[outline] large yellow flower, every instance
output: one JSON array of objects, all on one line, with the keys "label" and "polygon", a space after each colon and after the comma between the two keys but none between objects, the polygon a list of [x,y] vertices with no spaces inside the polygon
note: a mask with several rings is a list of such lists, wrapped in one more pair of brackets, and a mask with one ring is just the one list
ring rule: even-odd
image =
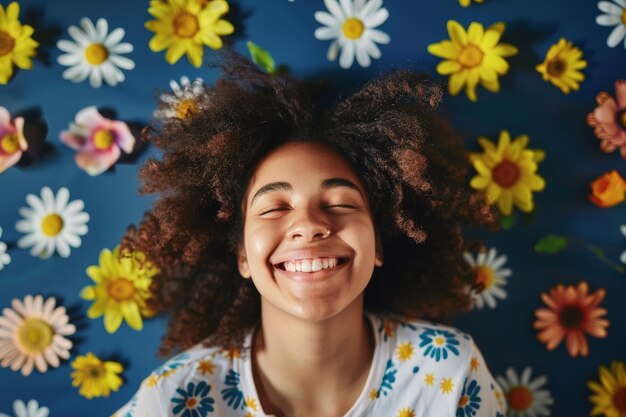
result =
[{"label": "large yellow flower", "polygon": [[543,63],[536,66],[536,70],[542,74],[544,81],[548,81],[558,87],[562,92],[566,94],[573,90],[579,90],[579,82],[584,81],[584,75],[580,70],[584,69],[587,65],[586,61],[582,59],[583,55],[582,51],[564,38],[561,38],[558,43],[551,46],[547,54]]},{"label": "large yellow flower", "polygon": [[222,48],[223,43],[219,35],[228,35],[234,32],[234,26],[229,22],[219,18],[229,11],[229,4],[223,0],[215,0],[207,2],[206,0],[152,0],[148,12],[157,19],[145,23],[145,27],[156,34],[149,42],[149,46],[152,51],[157,52],[167,49],[165,57],[168,63],[174,64],[186,53],[189,60],[195,67],[201,67],[204,44],[215,50]]},{"label": "large yellow flower", "polygon": [[470,153],[470,158],[478,174],[472,178],[470,183],[471,187],[484,192],[489,203],[497,202],[500,212],[507,216],[511,214],[513,203],[524,212],[530,212],[533,208],[532,191],[542,191],[546,185],[543,178],[536,174],[538,163],[544,159],[545,153],[541,150],[534,150],[526,149],[529,139],[527,135],[520,135],[512,142],[508,131],[502,130],[497,145],[483,137],[479,137],[479,143],[483,149],[483,153]]},{"label": "large yellow flower", "polygon": [[446,26],[451,39],[428,45],[428,50],[431,54],[446,59],[437,65],[437,72],[442,75],[450,75],[448,87],[450,95],[457,95],[464,85],[468,98],[473,101],[477,101],[476,88],[479,83],[488,90],[492,92],[498,92],[500,88],[498,76],[508,73],[509,65],[503,57],[509,57],[517,54],[518,50],[515,46],[504,43],[498,43],[505,30],[505,23],[496,23],[485,30],[480,23],[472,22],[467,31],[457,22],[453,20],[449,20]]},{"label": "large yellow flower", "polygon": [[149,262],[145,260],[145,255],[141,252],[126,253],[120,260],[119,256],[120,250],[119,246],[112,252],[107,249],[102,250],[99,259],[99,266],[91,266],[87,268],[87,275],[95,282],[96,286],[87,286],[81,292],[81,298],[94,301],[87,313],[89,318],[94,319],[104,315],[104,324],[107,332],[114,334],[124,319],[130,327],[136,330],[141,330],[143,326],[142,317],[148,317],[152,315],[146,304],[146,300],[150,297],[149,289],[153,276],[160,271]]},{"label": "large yellow flower", "polygon": [[610,369],[600,365],[599,372],[599,382],[595,381],[589,381],[587,385],[594,393],[588,398],[594,406],[590,414],[591,416],[622,417],[626,416],[626,372],[624,362],[618,361],[612,361]]},{"label": "large yellow flower", "polygon": [[7,84],[13,73],[13,65],[25,70],[32,69],[32,63],[31,58],[36,54],[35,50],[39,44],[30,36],[34,33],[34,29],[28,25],[22,25],[18,19],[19,11],[19,4],[16,2],[11,2],[5,10],[0,3],[0,84]]},{"label": "large yellow flower", "polygon": [[112,361],[103,361],[90,352],[83,356],[77,356],[71,365],[74,370],[71,374],[73,387],[79,387],[79,394],[88,399],[96,397],[108,397],[112,391],[117,391],[121,386],[123,381],[119,374],[123,373],[123,367],[120,363]]}]

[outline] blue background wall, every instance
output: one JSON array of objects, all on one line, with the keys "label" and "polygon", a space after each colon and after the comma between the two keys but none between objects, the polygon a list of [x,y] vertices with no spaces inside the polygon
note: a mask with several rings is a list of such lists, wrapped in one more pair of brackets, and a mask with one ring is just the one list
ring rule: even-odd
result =
[{"label": "blue background wall", "polygon": [[[603,265],[587,251],[574,247],[559,255],[534,254],[533,245],[548,232],[574,236],[602,245],[615,263],[626,243],[618,228],[626,219],[626,206],[602,210],[588,202],[589,181],[614,168],[626,175],[624,162],[617,153],[603,154],[584,116],[595,108],[595,95],[602,90],[614,95],[614,80],[626,77],[626,53],[622,45],[610,50],[605,44],[610,29],[596,25],[597,1],[564,0],[540,1],[485,0],[485,4],[462,8],[456,0],[416,1],[384,1],[391,17],[379,28],[391,35],[391,44],[381,46],[383,57],[366,70],[355,65],[348,71],[325,59],[328,42],[316,40],[312,34],[319,25],[313,17],[315,10],[326,10],[321,0],[232,0],[231,5],[239,22],[234,38],[237,49],[245,52],[245,41],[251,40],[271,51],[277,62],[286,64],[297,77],[325,75],[347,91],[390,68],[404,67],[433,74],[439,59],[426,52],[427,45],[447,38],[446,21],[454,18],[466,27],[474,20],[487,26],[501,20],[508,25],[503,41],[517,45],[521,54],[509,59],[511,72],[501,79],[502,91],[495,95],[479,89],[479,101],[473,104],[463,95],[447,97],[441,110],[467,139],[468,148],[477,151],[476,136],[496,138],[502,128],[514,134],[529,134],[531,148],[545,149],[547,157],[538,170],[548,183],[545,192],[535,194],[536,212],[531,223],[519,220],[512,229],[494,234],[481,234],[486,244],[507,255],[513,274],[506,289],[509,297],[493,310],[474,311],[456,320],[455,325],[475,336],[494,375],[502,375],[507,367],[533,366],[534,374],[546,374],[554,400],[553,416],[586,416],[591,409],[586,381],[597,378],[597,367],[626,357],[626,277]],[[43,27],[60,29],[49,50],[50,65],[36,59],[34,69],[19,72],[9,85],[0,86],[0,104],[13,113],[38,107],[48,124],[48,141],[55,149],[50,157],[24,169],[14,167],[0,175],[0,226],[5,230],[1,240],[14,243],[22,235],[14,229],[27,193],[38,194],[42,187],[69,187],[71,199],[82,199],[91,218],[83,244],[66,259],[56,256],[44,261],[30,256],[27,250],[11,249],[12,262],[0,272],[0,308],[10,306],[11,299],[33,294],[55,297],[71,311],[71,319],[78,327],[72,357],[91,351],[103,358],[116,358],[126,366],[124,387],[106,399],[85,400],[71,385],[69,360],[44,374],[34,373],[27,378],[8,369],[0,369],[0,412],[10,413],[13,399],[36,399],[58,416],[108,416],[131,397],[142,379],[162,361],[155,353],[165,326],[164,318],[149,319],[140,333],[124,325],[113,336],[106,333],[101,320],[86,319],[89,303],[78,298],[79,290],[90,283],[84,269],[97,263],[101,249],[115,247],[128,224],[138,222],[151,200],[136,195],[138,165],[118,165],[114,171],[91,178],[74,164],[74,152],[60,143],[58,136],[74,118],[77,111],[89,105],[114,108],[122,120],[149,121],[158,90],[168,90],[168,81],[184,75],[214,81],[216,72],[192,67],[185,58],[173,66],[166,63],[162,53],[152,53],[147,47],[152,34],[143,25],[149,19],[148,2],[111,0],[105,2],[22,0],[20,19],[35,10]],[[570,284],[586,279],[593,291],[602,287],[608,291],[603,306],[611,323],[606,339],[589,338],[590,356],[569,358],[563,344],[550,353],[537,340],[532,326],[535,308],[544,306],[538,295],[558,283]],[[132,43],[136,50],[128,55],[137,65],[117,87],[91,88],[87,82],[74,84],[60,77],[65,68],[55,62],[60,52],[54,45],[58,39],[68,39],[67,26],[78,24],[81,17],[107,18],[110,28],[122,27],[127,31],[124,41]],[[561,36],[569,39],[582,49],[589,64],[580,91],[567,95],[542,80],[534,67]]]}]

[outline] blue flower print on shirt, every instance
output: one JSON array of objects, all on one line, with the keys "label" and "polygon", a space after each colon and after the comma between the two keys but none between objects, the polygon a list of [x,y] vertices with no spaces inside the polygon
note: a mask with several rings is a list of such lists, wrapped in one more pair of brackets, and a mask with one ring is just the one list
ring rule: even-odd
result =
[{"label": "blue flower print on shirt", "polygon": [[460,397],[456,414],[456,417],[471,417],[475,416],[477,411],[480,407],[481,399],[479,395],[481,389],[476,380],[471,380],[468,386],[468,380],[466,377],[462,392]]},{"label": "blue flower print on shirt", "polygon": [[211,388],[205,381],[202,381],[197,384],[191,382],[187,385],[187,389],[177,388],[176,392],[180,396],[176,396],[171,399],[172,407],[172,413],[176,415],[180,414],[180,417],[206,417],[207,414],[214,411],[213,405],[215,401],[213,398],[208,396]]},{"label": "blue flower print on shirt", "polygon": [[189,354],[183,353],[171,359],[167,362],[156,369],[153,374],[160,378],[166,376],[170,375],[173,371],[182,366],[186,364],[187,360],[190,356]]},{"label": "blue flower print on shirt", "polygon": [[221,391],[222,395],[222,399],[231,407],[234,409],[240,408],[243,410],[245,407],[244,394],[239,388],[239,383],[240,377],[238,373],[231,369],[225,379],[225,385],[229,386],[229,388],[226,388]]},{"label": "blue flower print on shirt", "polygon": [[445,330],[433,329],[427,328],[420,336],[421,342],[419,346],[421,348],[425,348],[424,352],[424,356],[429,356],[439,362],[440,358],[447,359],[449,351],[458,356],[459,354],[457,347],[460,343],[456,338],[454,333]]},{"label": "blue flower print on shirt", "polygon": [[389,391],[393,390],[393,383],[395,383],[397,370],[394,367],[393,361],[391,359],[387,362],[384,375],[379,389],[376,396],[378,398],[382,392],[386,397]]}]

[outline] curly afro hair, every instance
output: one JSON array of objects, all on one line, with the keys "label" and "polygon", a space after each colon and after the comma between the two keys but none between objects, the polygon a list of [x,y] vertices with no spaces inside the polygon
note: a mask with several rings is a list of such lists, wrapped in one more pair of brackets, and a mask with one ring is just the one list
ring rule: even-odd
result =
[{"label": "curly afro hair", "polygon": [[[170,313],[169,326],[160,350],[162,354],[189,347],[201,341],[226,348],[241,345],[246,332],[260,321],[260,296],[250,280],[242,279],[237,268],[237,247],[243,235],[242,200],[251,175],[259,161],[271,151],[290,141],[319,141],[339,152],[356,170],[368,192],[376,231],[382,242],[386,265],[376,269],[365,291],[365,309],[413,317],[446,318],[471,306],[467,288],[473,284],[473,273],[460,256],[468,245],[463,239],[461,225],[494,226],[494,211],[467,186],[468,159],[459,137],[433,111],[442,99],[442,87],[413,72],[398,70],[374,80],[349,97],[330,104],[319,82],[294,80],[287,77],[264,74],[243,57],[229,51],[220,65],[224,74],[213,86],[203,85],[194,111],[185,113],[190,117],[169,119],[144,130],[143,137],[162,150],[160,159],[148,159],[140,170],[141,194],[156,194],[158,198],[137,227],[130,226],[122,239],[122,249],[141,250],[161,271],[153,279],[149,304],[156,313]],[[172,105],[161,101],[161,108]]]}]

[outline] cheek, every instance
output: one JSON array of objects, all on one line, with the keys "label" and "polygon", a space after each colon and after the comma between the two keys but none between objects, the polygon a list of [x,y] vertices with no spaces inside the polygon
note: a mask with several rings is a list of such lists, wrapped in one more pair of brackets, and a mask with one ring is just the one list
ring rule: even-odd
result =
[{"label": "cheek", "polygon": [[267,263],[267,259],[275,249],[281,240],[280,228],[275,225],[255,225],[246,229],[244,235],[244,244],[249,265],[257,265]]}]

